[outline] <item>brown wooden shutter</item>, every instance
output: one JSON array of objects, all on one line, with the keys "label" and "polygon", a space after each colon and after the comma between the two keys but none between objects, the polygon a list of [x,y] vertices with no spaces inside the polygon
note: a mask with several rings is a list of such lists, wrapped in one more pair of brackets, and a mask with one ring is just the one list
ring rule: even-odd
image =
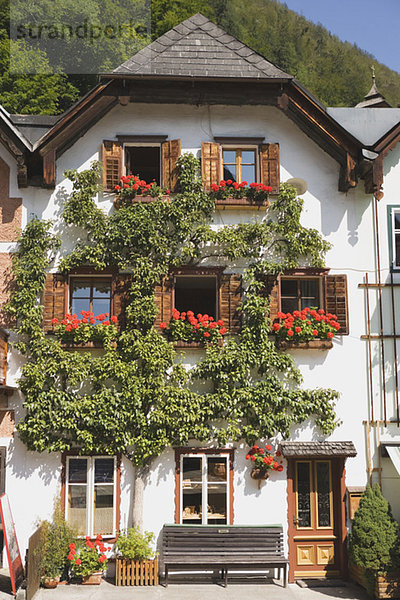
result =
[{"label": "brown wooden shutter", "polygon": [[277,314],[280,309],[280,280],[279,275],[267,275],[264,280],[265,281],[265,285],[261,292],[263,296],[268,298],[270,303],[270,312],[269,316],[272,323],[277,318]]},{"label": "brown wooden shutter", "polygon": [[201,146],[201,157],[202,177],[205,191],[210,191],[212,184],[219,184],[221,177],[221,148],[220,144],[212,142],[203,142]]},{"label": "brown wooden shutter", "polygon": [[123,145],[121,142],[104,140],[102,153],[103,163],[103,189],[106,191],[114,191],[115,186],[118,185],[123,174]]},{"label": "brown wooden shutter", "polygon": [[126,324],[126,317],[125,312],[129,297],[129,291],[133,277],[129,274],[117,274],[113,279],[112,311],[112,314],[117,317],[120,329],[124,328]]},{"label": "brown wooden shutter", "polygon": [[51,321],[53,318],[57,318],[60,322],[64,317],[68,307],[65,306],[67,286],[66,288],[66,278],[64,275],[56,273],[57,274],[47,274],[44,286],[42,304],[43,302],[43,327],[46,332],[53,328]]},{"label": "brown wooden shutter", "polygon": [[55,149],[50,149],[43,157],[43,182],[45,186],[50,188],[55,187],[56,179],[56,153]]},{"label": "brown wooden shutter", "polygon": [[325,307],[325,311],[332,314],[336,314],[339,323],[341,327],[338,331],[338,335],[349,335],[348,309],[347,288],[347,275],[326,275],[324,279]]},{"label": "brown wooden shutter", "polygon": [[162,321],[168,324],[172,317],[173,301],[174,279],[174,275],[166,275],[163,279],[155,288],[155,302],[158,309],[158,313],[155,320],[155,327],[158,329]]},{"label": "brown wooden shutter", "polygon": [[223,273],[220,277],[220,286],[219,295],[220,299],[219,306],[219,318],[223,320],[226,327],[230,333],[237,333],[240,331],[241,321],[241,312],[238,310],[242,300],[242,278],[240,274],[227,274]]},{"label": "brown wooden shutter", "polygon": [[273,194],[278,194],[280,189],[280,168],[279,145],[278,143],[268,143],[260,146],[260,165],[261,183],[271,187]]},{"label": "brown wooden shutter", "polygon": [[162,143],[162,185],[172,191],[176,191],[178,179],[177,161],[181,154],[181,139],[169,140]]}]

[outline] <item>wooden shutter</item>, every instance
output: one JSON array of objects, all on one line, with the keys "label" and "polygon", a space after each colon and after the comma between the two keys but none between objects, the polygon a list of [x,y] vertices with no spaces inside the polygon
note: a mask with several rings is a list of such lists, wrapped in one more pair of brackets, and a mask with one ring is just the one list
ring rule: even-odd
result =
[{"label": "wooden shutter", "polygon": [[220,277],[220,285],[219,294],[220,298],[219,307],[219,318],[223,320],[225,325],[230,333],[237,333],[240,331],[241,321],[241,312],[238,310],[242,300],[242,278],[240,274],[227,274],[223,273]]},{"label": "wooden shutter", "polygon": [[169,140],[162,143],[162,185],[172,191],[176,191],[178,179],[177,161],[181,154],[181,139]]},{"label": "wooden shutter", "polygon": [[260,146],[260,165],[261,183],[271,187],[273,194],[278,194],[280,189],[280,168],[279,147],[279,143],[268,143]]},{"label": "wooden shutter", "polygon": [[106,191],[114,191],[115,186],[118,185],[123,174],[123,145],[121,142],[104,140],[103,143],[102,155],[103,161],[103,189]]},{"label": "wooden shutter", "polygon": [[173,303],[174,275],[168,275],[163,278],[160,284],[155,287],[155,302],[158,309],[158,313],[155,320],[155,327],[158,329],[161,323],[164,322],[168,324],[172,316]]},{"label": "wooden shutter", "polygon": [[203,142],[201,146],[201,157],[202,177],[205,191],[210,191],[212,184],[219,184],[221,177],[221,148],[220,144],[211,142]]},{"label": "wooden shutter", "polygon": [[347,288],[347,275],[326,275],[324,283],[325,303],[325,311],[332,314],[336,314],[338,321],[341,326],[338,332],[338,335],[349,335],[348,309]]},{"label": "wooden shutter", "polygon": [[120,329],[124,328],[126,324],[126,317],[125,312],[129,297],[129,291],[133,277],[129,274],[117,274],[113,280],[112,310],[112,314],[117,317]]},{"label": "wooden shutter", "polygon": [[42,303],[43,305],[43,327],[46,332],[53,328],[51,321],[53,318],[57,318],[60,322],[64,317],[68,307],[65,305],[67,289],[66,284],[66,279],[64,275],[56,273],[57,274],[47,274],[44,287]]},{"label": "wooden shutter", "polygon": [[56,153],[55,149],[50,149],[43,157],[43,182],[45,187],[51,188],[55,187],[56,179]]},{"label": "wooden shutter", "polygon": [[265,285],[262,291],[263,296],[268,298],[270,303],[270,311],[269,316],[272,323],[277,318],[277,314],[280,309],[280,280],[279,275],[267,275],[264,280]]}]

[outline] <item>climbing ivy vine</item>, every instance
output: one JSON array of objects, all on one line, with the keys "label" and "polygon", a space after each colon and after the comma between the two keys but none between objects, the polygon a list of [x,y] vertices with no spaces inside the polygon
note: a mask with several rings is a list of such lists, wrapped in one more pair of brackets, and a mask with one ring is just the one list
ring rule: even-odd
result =
[{"label": "climbing ivy vine", "polygon": [[[144,464],[170,446],[187,444],[190,438],[224,444],[229,440],[245,440],[250,444],[278,433],[287,438],[291,427],[312,417],[323,433],[328,434],[336,427],[334,407],[337,392],[326,389],[305,390],[301,388],[301,375],[289,355],[278,352],[269,337],[268,300],[260,294],[264,276],[303,264],[320,267],[329,246],[316,231],[304,228],[300,222],[302,202],[291,187],[283,185],[280,193],[268,209],[266,216],[245,224],[220,226],[213,222],[214,203],[202,188],[198,160],[189,153],[179,159],[179,191],[169,202],[159,199],[147,204],[133,203],[107,215],[94,203],[99,190],[100,165],[96,163],[84,172],[69,171],[65,174],[73,183],[73,190],[64,207],[63,220],[69,236],[75,235],[77,240],[73,251],[63,257],[58,267],[65,273],[81,265],[90,265],[99,271],[111,267],[131,273],[132,281],[126,313],[126,327],[120,332],[116,348],[108,343],[99,354],[65,348],[42,328],[42,308],[38,302],[48,270],[61,243],[49,221],[30,220],[22,234],[14,261],[16,288],[7,309],[17,322],[18,348],[26,357],[20,381],[26,414],[17,427],[21,438],[30,450],[63,451],[78,447],[82,453],[126,453],[137,466]],[[157,310],[154,298],[154,289],[161,276],[174,266],[198,264],[205,260],[227,266],[237,261],[246,262],[245,282],[246,290],[242,306],[242,326],[240,334],[227,340],[223,347],[215,345],[206,348],[204,358],[191,368],[184,367],[173,346],[153,325]]]}]

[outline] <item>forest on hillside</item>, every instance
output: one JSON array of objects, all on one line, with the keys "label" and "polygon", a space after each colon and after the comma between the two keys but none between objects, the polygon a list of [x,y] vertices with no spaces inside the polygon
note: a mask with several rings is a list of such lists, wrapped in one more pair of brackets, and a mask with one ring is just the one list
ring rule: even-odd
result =
[{"label": "forest on hillside", "polygon": [[[377,86],[394,108],[400,104],[400,74],[380,63],[372,56],[355,45],[340,40],[321,25],[314,24],[276,0],[172,0],[151,0],[151,35],[145,32],[144,0],[72,0],[32,0],[29,4],[25,0],[0,0],[0,102],[10,113],[35,114],[60,114],[98,82],[98,75],[87,73],[68,75],[68,62],[72,55],[77,63],[98,65],[98,71],[102,73],[110,71],[161,34],[197,12],[201,12],[234,36],[260,53],[283,70],[293,75],[327,106],[353,106],[363,99],[371,85],[371,65],[375,66]],[[13,3],[13,19],[50,22],[54,24],[70,19],[75,22],[124,22],[123,34],[114,39],[85,40],[77,45],[75,39],[65,39],[57,56],[57,64],[50,62],[45,47],[35,48],[26,44],[24,40],[10,40],[10,1]],[[40,64],[40,74],[30,74]]]}]

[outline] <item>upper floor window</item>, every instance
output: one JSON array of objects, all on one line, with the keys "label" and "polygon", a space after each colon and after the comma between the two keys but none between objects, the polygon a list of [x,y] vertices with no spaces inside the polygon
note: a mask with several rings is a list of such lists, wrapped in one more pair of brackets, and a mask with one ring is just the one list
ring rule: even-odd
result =
[{"label": "upper floor window", "polygon": [[159,186],[161,183],[161,151],[160,144],[152,146],[148,145],[143,146],[133,145],[125,145],[125,167],[126,175],[131,174],[135,175],[149,183],[155,181]]},{"label": "upper floor window", "polygon": [[249,184],[258,180],[257,175],[257,154],[256,149],[244,148],[223,148],[222,150],[223,172],[223,179],[228,180],[230,179],[234,182],[240,183],[245,181]]},{"label": "upper floor window", "polygon": [[188,276],[176,276],[174,290],[174,308],[181,312],[186,312],[191,309],[195,315],[199,314],[206,314],[218,318],[217,311],[217,277],[212,275],[208,276],[201,276],[192,275]]},{"label": "upper floor window", "polygon": [[280,291],[281,303],[281,311],[287,313],[296,310],[300,311],[307,307],[312,308],[322,308],[321,303],[321,278],[305,278],[301,277],[297,278],[291,277],[287,278],[283,277],[281,279]]},{"label": "upper floor window", "polygon": [[110,277],[94,278],[89,278],[71,277],[70,284],[70,301],[71,313],[79,316],[82,311],[89,311],[93,312],[95,316],[106,313],[111,314],[111,299],[112,289]]},{"label": "upper floor window", "polygon": [[65,513],[67,522],[77,529],[79,535],[88,535],[92,537],[98,534],[109,536],[115,535],[116,529],[116,513],[117,479],[116,475],[117,469],[115,457],[75,457],[71,456],[67,458],[66,473]]},{"label": "upper floor window", "polygon": [[389,213],[389,217],[390,253],[391,268],[395,270],[400,270],[400,207],[391,206],[388,207]]}]

